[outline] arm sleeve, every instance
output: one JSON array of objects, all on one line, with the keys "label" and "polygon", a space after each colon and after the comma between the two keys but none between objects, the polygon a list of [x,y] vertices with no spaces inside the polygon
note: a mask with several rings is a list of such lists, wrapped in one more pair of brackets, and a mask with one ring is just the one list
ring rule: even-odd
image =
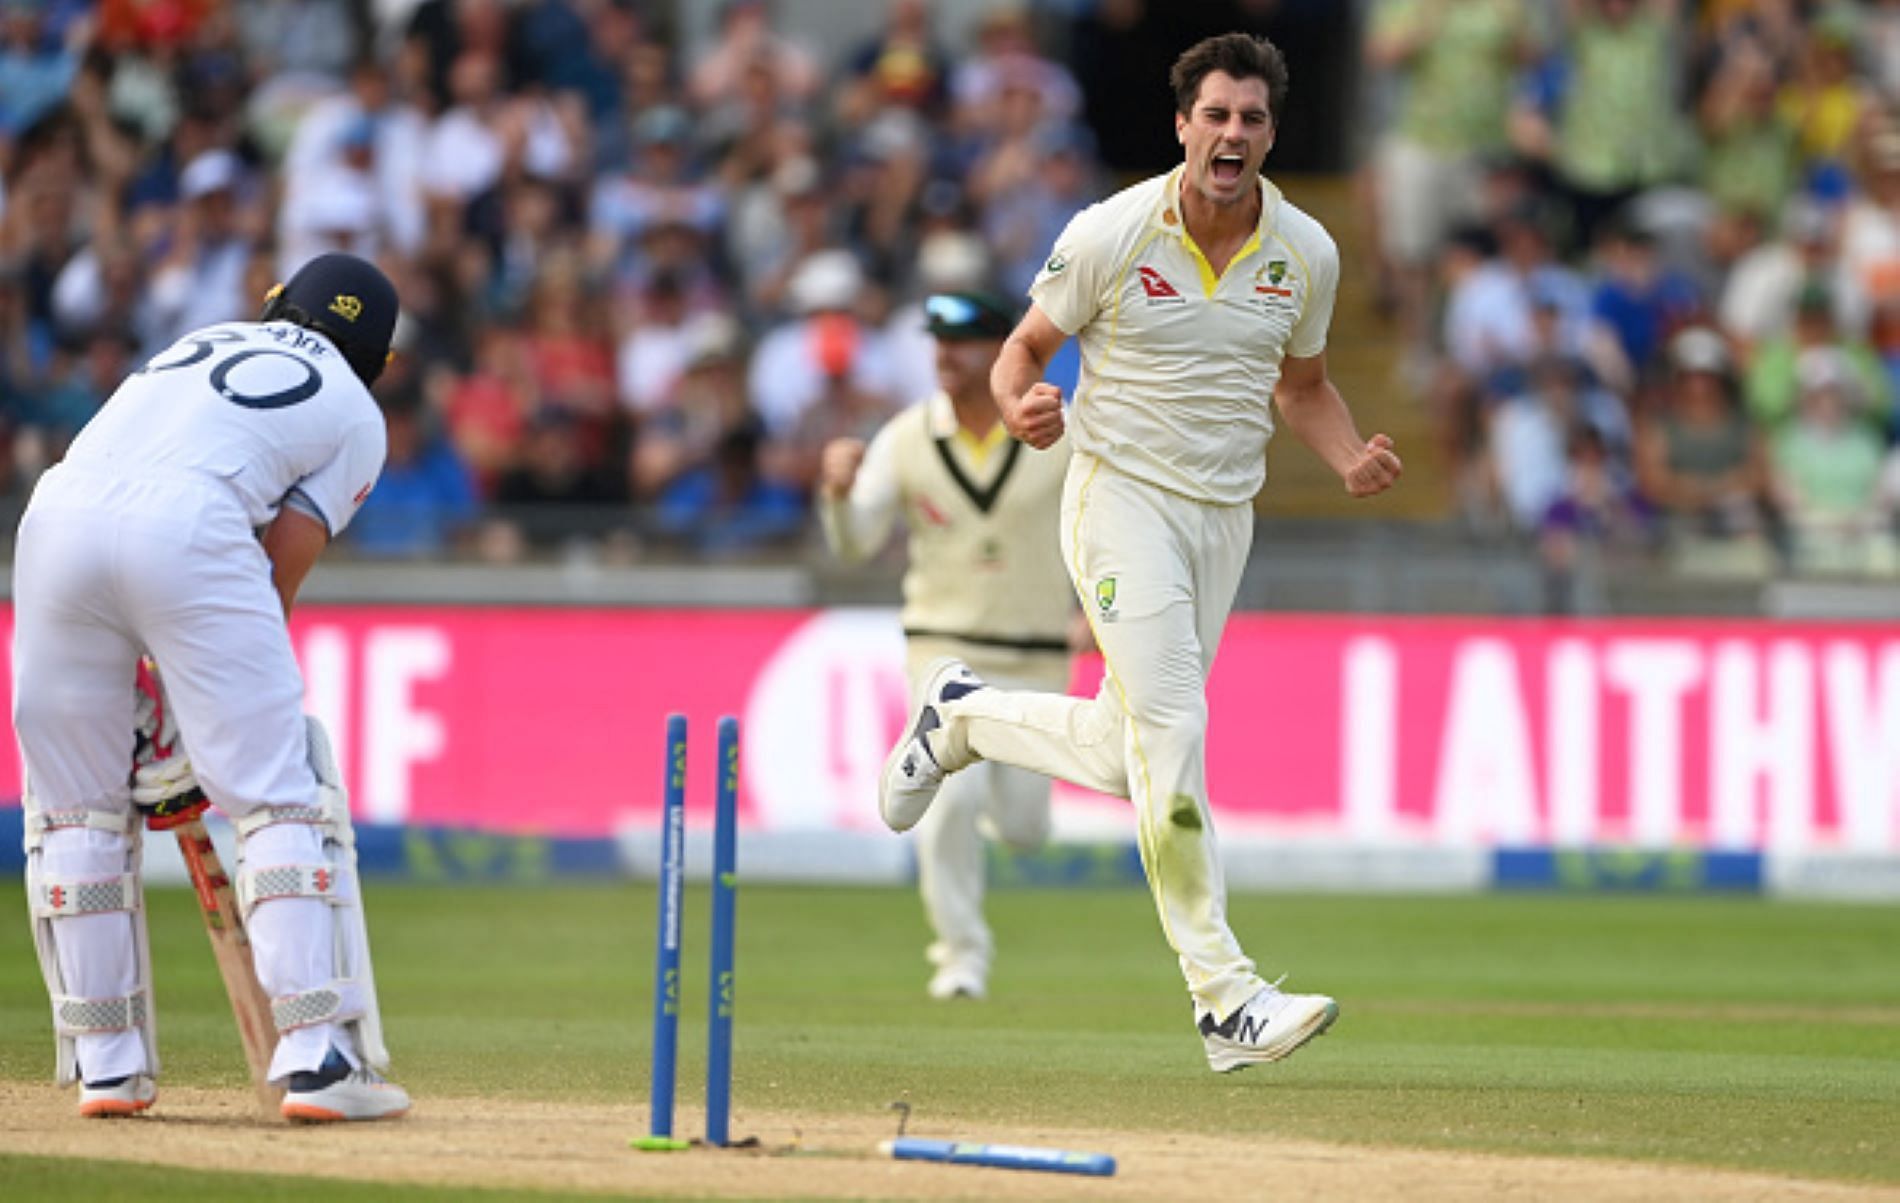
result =
[{"label": "arm sleeve", "polygon": [[1306,265],[1312,276],[1308,283],[1299,318],[1287,343],[1286,355],[1303,359],[1317,356],[1325,349],[1330,321],[1335,305],[1339,274],[1339,257],[1335,243],[1322,232],[1317,247]]},{"label": "arm sleeve", "polygon": [[867,559],[881,549],[889,538],[901,501],[897,467],[895,422],[887,423],[871,441],[849,495],[841,499],[820,498],[819,508],[821,523],[828,546],[843,562],[854,563]]},{"label": "arm sleeve", "polygon": [[1044,314],[1066,334],[1074,335],[1091,321],[1101,309],[1109,270],[1109,250],[1097,231],[1100,205],[1079,212],[1067,225],[1030,286],[1029,294]]},{"label": "arm sleeve", "polygon": [[375,420],[360,422],[350,428],[332,458],[293,486],[286,503],[323,521],[333,539],[342,533],[369,494],[382,469],[386,452],[386,437],[382,419],[379,413]]}]

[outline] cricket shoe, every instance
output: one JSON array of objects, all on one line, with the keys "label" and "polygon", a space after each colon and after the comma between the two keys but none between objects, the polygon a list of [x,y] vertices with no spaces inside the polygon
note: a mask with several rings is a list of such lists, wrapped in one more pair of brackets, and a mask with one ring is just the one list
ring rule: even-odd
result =
[{"label": "cricket shoe", "polygon": [[947,765],[940,760],[927,737],[944,726],[939,707],[984,687],[984,683],[964,662],[950,657],[934,661],[926,671],[918,706],[905,735],[888,757],[879,780],[879,807],[882,818],[893,831],[902,832],[913,828],[926,814],[947,774],[963,768],[968,762]]},{"label": "cricket shoe", "polygon": [[83,1083],[78,1108],[79,1115],[86,1118],[112,1118],[136,1115],[152,1107],[157,1097],[155,1079],[143,1074]]},{"label": "cricket shoe", "polygon": [[968,999],[981,1001],[986,998],[986,974],[980,969],[964,964],[952,963],[940,967],[932,977],[927,988],[929,997],[936,1000]]},{"label": "cricket shoe", "polygon": [[1275,985],[1266,985],[1223,1022],[1217,1022],[1211,1013],[1200,1016],[1199,1025],[1210,1067],[1216,1072],[1231,1072],[1258,1063],[1274,1062],[1289,1056],[1314,1037],[1322,1034],[1336,1021],[1339,1011],[1336,1001],[1327,996],[1282,993]]},{"label": "cricket shoe", "polygon": [[344,1058],[333,1050],[318,1071],[292,1073],[280,1112],[289,1120],[315,1123],[376,1120],[400,1117],[410,1109],[410,1099],[404,1090],[367,1066],[353,1070]]}]

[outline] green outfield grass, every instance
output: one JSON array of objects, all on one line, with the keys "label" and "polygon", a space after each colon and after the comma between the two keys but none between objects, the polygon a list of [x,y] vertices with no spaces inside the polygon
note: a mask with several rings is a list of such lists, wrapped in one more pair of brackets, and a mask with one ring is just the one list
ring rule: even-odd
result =
[{"label": "green outfield grass", "polygon": [[[1002,890],[992,898],[1001,954],[987,1004],[937,1005],[924,998],[923,927],[913,894],[894,890],[752,888],[741,893],[736,1096],[740,1107],[874,1115],[903,1096],[940,1131],[985,1124],[1254,1133],[1378,1144],[1656,1160],[1900,1184],[1900,908],[1800,905],[1751,899],[1503,896],[1444,898],[1236,897],[1232,920],[1269,975],[1292,970],[1288,987],[1335,993],[1344,1013],[1334,1033],[1283,1065],[1222,1078],[1207,1072],[1180,982],[1143,892]],[[582,888],[372,888],[373,927],[389,1037],[403,1082],[417,1094],[644,1102],[653,930],[651,885]],[[241,1086],[241,1058],[188,894],[155,890],[153,923],[168,1079],[189,1084]],[[49,1025],[21,901],[7,891],[0,921],[0,1077],[36,1080],[51,1071]],[[705,897],[690,891],[681,1095],[692,1098],[703,1052]],[[0,1162],[0,1182],[80,1171],[18,1157]]]}]

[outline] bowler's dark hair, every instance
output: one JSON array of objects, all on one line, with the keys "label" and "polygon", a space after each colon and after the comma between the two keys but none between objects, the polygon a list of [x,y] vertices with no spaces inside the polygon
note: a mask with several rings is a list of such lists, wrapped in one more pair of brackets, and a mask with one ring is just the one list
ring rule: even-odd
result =
[{"label": "bowler's dark hair", "polygon": [[1207,38],[1191,47],[1177,59],[1170,72],[1170,83],[1175,93],[1179,114],[1190,116],[1202,82],[1211,72],[1220,71],[1237,80],[1259,78],[1267,85],[1269,118],[1277,127],[1289,90],[1289,74],[1283,53],[1267,39],[1242,33],[1230,33]]}]

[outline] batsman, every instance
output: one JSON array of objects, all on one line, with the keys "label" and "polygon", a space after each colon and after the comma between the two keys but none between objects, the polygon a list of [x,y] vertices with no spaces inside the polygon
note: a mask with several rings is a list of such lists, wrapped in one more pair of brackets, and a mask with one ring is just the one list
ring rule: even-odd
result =
[{"label": "batsman", "polygon": [[[406,1113],[409,1097],[383,1076],[386,1063],[346,798],[322,726],[302,713],[303,685],[285,623],[298,589],[324,547],[349,521],[382,471],[385,421],[368,388],[386,364],[398,308],[396,289],[377,267],[356,257],[332,253],[313,260],[268,295],[259,321],[219,324],[190,334],[130,375],[37,486],[19,528],[15,560],[14,721],[25,769],[27,884],[36,948],[51,1000],[60,1084],[78,1083],[82,1117],[130,1116],[153,1106],[160,1062],[140,869],[141,801],[173,811],[202,792],[232,820],[240,849],[235,891],[276,1036],[267,1076],[283,1088],[283,1116],[304,1121],[369,1120]],[[143,658],[157,662],[159,688],[134,689]]]}]

